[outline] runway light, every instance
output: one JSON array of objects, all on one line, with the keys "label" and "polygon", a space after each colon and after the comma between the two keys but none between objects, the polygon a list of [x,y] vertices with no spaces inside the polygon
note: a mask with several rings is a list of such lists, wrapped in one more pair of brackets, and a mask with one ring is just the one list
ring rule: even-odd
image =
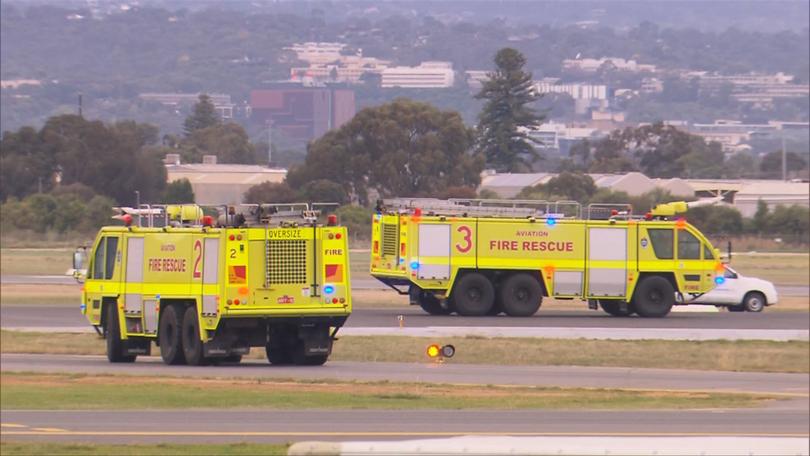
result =
[{"label": "runway light", "polygon": [[431,358],[436,358],[440,356],[441,352],[441,347],[437,344],[433,344],[429,345],[426,351],[427,355]]},{"label": "runway light", "polygon": [[445,358],[452,358],[455,353],[455,347],[449,344],[442,346],[438,344],[430,344],[427,348],[426,352],[429,358],[439,361],[443,360]]},{"label": "runway light", "polygon": [[449,344],[444,346],[441,349],[441,353],[443,357],[447,358],[451,358],[454,356],[455,352],[455,347]]},{"label": "runway light", "polygon": [[720,285],[724,283],[725,282],[725,278],[723,276],[719,276],[714,279],[714,280],[717,285]]}]

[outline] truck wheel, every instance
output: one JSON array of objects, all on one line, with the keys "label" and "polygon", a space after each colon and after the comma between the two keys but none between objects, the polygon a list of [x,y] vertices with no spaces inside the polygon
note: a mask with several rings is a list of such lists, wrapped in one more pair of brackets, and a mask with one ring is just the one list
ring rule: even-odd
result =
[{"label": "truck wheel", "polygon": [[204,355],[203,344],[200,338],[199,318],[196,311],[196,307],[190,306],[185,310],[182,321],[182,343],[181,343],[183,354],[187,364],[195,366],[207,364]]},{"label": "truck wheel", "polygon": [[599,300],[598,302],[603,311],[604,311],[610,315],[618,317],[625,317],[630,316],[635,313],[632,307],[629,303],[626,304],[625,309],[622,309],[622,302],[617,300]]},{"label": "truck wheel", "polygon": [[167,305],[160,314],[159,331],[158,336],[160,344],[160,348],[161,356],[165,364],[172,365],[184,364],[185,362],[181,339],[181,317],[179,309],[176,305]]},{"label": "truck wheel", "polygon": [[632,302],[633,307],[639,316],[649,318],[658,318],[666,316],[670,312],[675,300],[675,293],[672,284],[665,278],[658,276],[650,276],[643,279],[636,288]]},{"label": "truck wheel", "polygon": [[114,363],[133,363],[136,359],[137,355],[128,355],[124,354],[124,343],[121,338],[118,314],[116,303],[106,304],[105,332],[106,346],[106,352],[109,362]]},{"label": "truck wheel", "polygon": [[268,343],[265,348],[267,360],[273,365],[288,365],[292,363],[292,355],[289,350],[285,346],[281,345],[277,345]]},{"label": "truck wheel", "polygon": [[299,341],[298,345],[295,348],[293,354],[293,362],[295,365],[314,366],[319,366],[325,364],[328,358],[328,355],[305,356],[304,341]]},{"label": "truck wheel", "polygon": [[480,273],[467,273],[462,276],[454,287],[453,294],[455,309],[459,315],[466,316],[484,316],[493,308],[495,295],[493,286],[487,277]]},{"label": "truck wheel", "polygon": [[761,312],[764,308],[766,304],[766,298],[762,293],[758,292],[750,292],[745,295],[742,303],[744,307],[745,311],[752,312]]},{"label": "truck wheel", "polygon": [[447,315],[451,312],[449,310],[442,307],[439,299],[435,297],[432,293],[420,291],[418,301],[421,308],[426,312],[431,315]]},{"label": "truck wheel", "polygon": [[540,307],[542,299],[542,288],[536,279],[530,275],[525,273],[517,273],[507,278],[501,286],[499,292],[500,302],[505,313],[510,316],[517,317],[526,317],[534,315]]}]

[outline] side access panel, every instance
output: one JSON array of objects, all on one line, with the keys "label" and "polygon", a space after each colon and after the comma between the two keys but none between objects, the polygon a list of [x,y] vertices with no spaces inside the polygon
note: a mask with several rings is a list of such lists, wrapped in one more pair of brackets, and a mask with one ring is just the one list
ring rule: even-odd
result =
[{"label": "side access panel", "polygon": [[628,271],[627,272],[628,252],[628,231],[626,227],[588,227],[588,287],[587,294],[589,298],[621,298],[626,296]]}]

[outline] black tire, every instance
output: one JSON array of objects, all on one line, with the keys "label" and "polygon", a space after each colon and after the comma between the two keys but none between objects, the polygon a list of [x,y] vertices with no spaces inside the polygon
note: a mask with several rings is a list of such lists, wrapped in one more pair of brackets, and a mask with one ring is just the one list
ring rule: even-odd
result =
[{"label": "black tire", "polygon": [[184,351],[183,351],[181,334],[182,326],[182,319],[181,310],[175,305],[168,305],[163,310],[160,317],[158,337],[159,339],[161,356],[165,364],[172,365],[177,365],[185,363]]},{"label": "black tire", "polygon": [[418,301],[421,308],[426,312],[431,315],[447,315],[451,312],[449,310],[442,307],[440,300],[431,293],[423,291],[420,291]]},{"label": "black tire", "polygon": [[269,362],[273,365],[287,365],[292,364],[292,353],[283,346],[274,346],[268,343],[265,348],[266,352],[266,357]]},{"label": "black tire", "polygon": [[188,365],[197,366],[206,364],[206,359],[204,355],[203,344],[200,338],[200,333],[199,320],[195,306],[190,306],[184,311],[182,322],[182,333],[181,337],[182,341],[181,345],[185,360]]},{"label": "black tire", "polygon": [[115,303],[106,304],[105,311],[106,311],[105,324],[106,354],[110,363],[133,363],[136,359],[138,355],[126,355],[124,352],[124,342],[121,338],[118,314],[118,310]]},{"label": "black tire", "polygon": [[495,293],[493,285],[485,275],[473,272],[464,274],[461,278],[459,278],[453,289],[453,299],[456,312],[460,315],[465,316],[484,316],[491,310],[494,304]]},{"label": "black tire", "polygon": [[764,309],[767,304],[767,300],[763,294],[759,292],[750,292],[745,295],[743,300],[742,305],[745,311],[750,312],[760,312]]},{"label": "black tire", "polygon": [[666,316],[670,311],[675,301],[675,292],[671,283],[665,278],[658,276],[648,276],[639,283],[635,291],[632,302],[633,307],[639,316],[647,318],[658,318]]},{"label": "black tire", "polygon": [[328,355],[324,355],[306,356],[304,350],[304,342],[300,340],[298,344],[295,348],[293,354],[293,362],[295,365],[312,366],[319,366],[325,364],[328,358]]},{"label": "black tire", "polygon": [[623,310],[621,305],[621,301],[615,300],[599,300],[598,302],[603,311],[607,313],[612,316],[619,317],[627,317],[632,315],[635,313],[630,303],[627,303],[624,310]]},{"label": "black tire", "polygon": [[517,273],[507,278],[499,287],[499,302],[503,307],[503,311],[508,315],[514,317],[528,317],[534,315],[541,306],[542,298],[543,294],[541,284],[533,277],[526,273]]}]

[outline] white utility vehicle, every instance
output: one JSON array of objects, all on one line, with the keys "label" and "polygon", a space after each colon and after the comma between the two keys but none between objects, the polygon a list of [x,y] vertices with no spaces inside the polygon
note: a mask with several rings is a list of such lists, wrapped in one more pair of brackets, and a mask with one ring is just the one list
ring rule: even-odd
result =
[{"label": "white utility vehicle", "polygon": [[761,312],[765,307],[777,304],[778,298],[776,290],[772,282],[757,278],[744,276],[727,265],[723,265],[725,269],[722,278],[716,278],[716,288],[692,300],[684,302],[684,304],[702,304],[728,307],[729,311],[740,312],[744,311],[753,312]]}]

